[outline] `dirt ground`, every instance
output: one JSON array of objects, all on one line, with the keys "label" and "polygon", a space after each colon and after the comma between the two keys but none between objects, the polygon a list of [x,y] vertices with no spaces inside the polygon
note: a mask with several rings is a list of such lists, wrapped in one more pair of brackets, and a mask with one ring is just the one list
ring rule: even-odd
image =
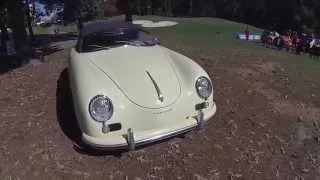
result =
[{"label": "dirt ground", "polygon": [[218,111],[216,115],[206,126],[203,132],[190,132],[183,137],[179,137],[148,146],[131,153],[126,152],[120,153],[114,152],[106,153],[85,151],[75,147],[73,142],[78,142],[79,131],[72,114],[72,109],[67,95],[66,83],[67,79],[66,68],[67,51],[60,51],[47,57],[44,63],[36,66],[28,65],[0,76],[0,174],[0,179],[123,179],[186,179],[207,180],[225,179],[232,180],[241,179],[320,180],[320,117],[319,94],[312,94],[309,100],[296,96],[299,92],[293,93],[286,72],[286,68],[275,62],[262,59],[246,66],[228,64],[225,60],[227,52],[197,59],[198,63],[204,66],[214,80]]}]

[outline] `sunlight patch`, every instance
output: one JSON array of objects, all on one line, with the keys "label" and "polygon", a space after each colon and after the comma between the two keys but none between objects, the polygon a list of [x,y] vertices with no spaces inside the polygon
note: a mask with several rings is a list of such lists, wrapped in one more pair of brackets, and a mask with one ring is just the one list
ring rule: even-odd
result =
[{"label": "sunlight patch", "polygon": [[169,27],[177,25],[178,23],[174,21],[163,21],[155,22],[148,20],[135,20],[134,19],[133,24],[142,25],[140,26],[149,28],[156,27]]}]

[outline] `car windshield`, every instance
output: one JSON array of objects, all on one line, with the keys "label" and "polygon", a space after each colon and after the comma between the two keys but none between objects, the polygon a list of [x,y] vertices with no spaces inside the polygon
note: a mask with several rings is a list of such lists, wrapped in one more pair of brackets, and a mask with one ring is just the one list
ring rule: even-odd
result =
[{"label": "car windshield", "polygon": [[108,49],[124,45],[141,46],[153,46],[159,43],[158,39],[147,32],[141,29],[125,28],[116,28],[118,29],[108,31],[98,32],[92,33],[85,36],[82,40],[81,46],[79,50],[82,52],[90,52]]}]

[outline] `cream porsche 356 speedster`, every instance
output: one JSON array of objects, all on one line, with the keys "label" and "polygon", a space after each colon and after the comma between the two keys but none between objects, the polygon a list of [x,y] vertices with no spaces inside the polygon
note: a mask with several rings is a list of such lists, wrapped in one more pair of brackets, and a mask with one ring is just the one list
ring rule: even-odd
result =
[{"label": "cream porsche 356 speedster", "polygon": [[159,40],[142,28],[136,25],[122,21],[96,21],[86,25],[81,29],[77,45],[71,50],[68,63],[69,78],[74,108],[77,121],[82,132],[82,141],[91,147],[104,150],[125,149],[133,150],[137,146],[144,145],[178,135],[202,127],[204,123],[213,117],[216,112],[216,106],[214,98],[213,84],[209,76],[197,63],[185,56],[160,45]]}]

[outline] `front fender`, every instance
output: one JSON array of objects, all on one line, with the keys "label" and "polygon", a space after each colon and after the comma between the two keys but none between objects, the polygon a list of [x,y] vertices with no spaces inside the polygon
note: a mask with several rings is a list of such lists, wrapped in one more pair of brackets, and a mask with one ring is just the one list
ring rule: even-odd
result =
[{"label": "front fender", "polygon": [[[119,106],[119,104],[124,104],[128,103],[122,92],[118,89],[114,82],[109,78],[101,71],[87,58],[85,54],[81,54],[77,53],[73,48],[70,53],[69,66],[69,76],[72,95],[75,111],[76,116],[80,127],[83,132],[90,135],[95,136],[99,136],[99,132],[102,128],[102,123],[94,121],[91,117],[89,113],[89,104],[92,98],[98,95],[104,95],[108,97],[112,100],[113,106]],[[118,111],[114,111],[113,117],[115,117]],[[115,121],[112,117],[109,122]]]}]

